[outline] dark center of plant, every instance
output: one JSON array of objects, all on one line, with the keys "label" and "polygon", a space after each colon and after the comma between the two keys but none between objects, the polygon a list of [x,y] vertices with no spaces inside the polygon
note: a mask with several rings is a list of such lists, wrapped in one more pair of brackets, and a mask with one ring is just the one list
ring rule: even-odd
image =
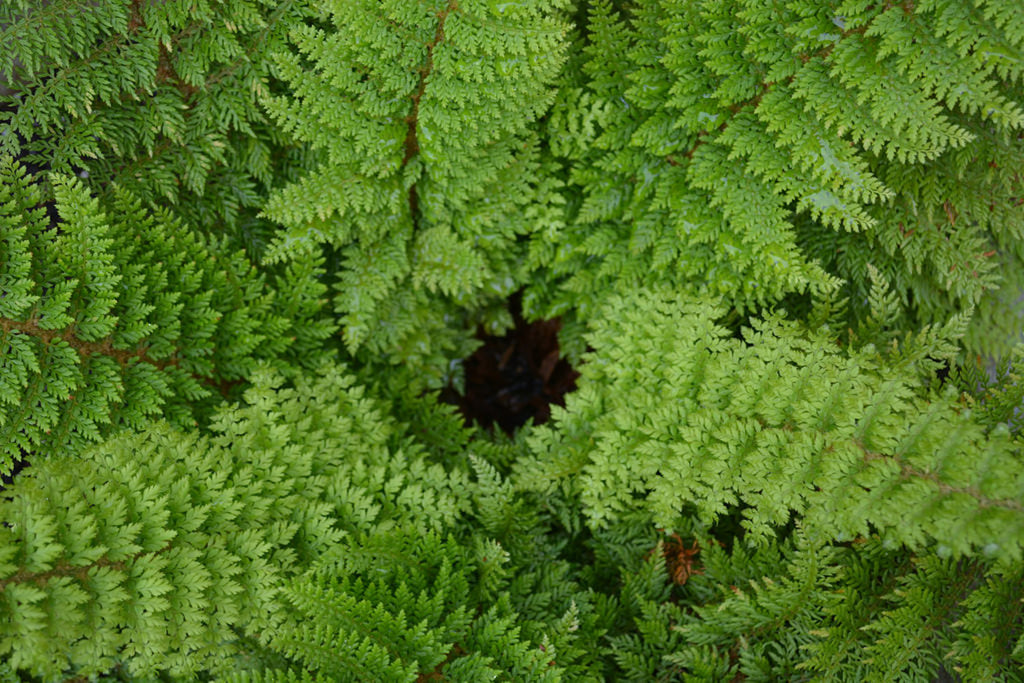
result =
[{"label": "dark center of plant", "polygon": [[515,322],[515,327],[503,336],[488,335],[481,328],[476,335],[484,344],[464,361],[465,375],[465,392],[462,396],[451,386],[442,392],[441,399],[459,407],[465,417],[488,429],[496,424],[509,435],[533,417],[534,424],[542,424],[550,418],[550,404],[564,405],[564,394],[575,389],[575,381],[579,374],[560,354],[558,335],[561,324],[559,318],[528,323],[522,317],[519,295],[514,295],[509,305]]}]

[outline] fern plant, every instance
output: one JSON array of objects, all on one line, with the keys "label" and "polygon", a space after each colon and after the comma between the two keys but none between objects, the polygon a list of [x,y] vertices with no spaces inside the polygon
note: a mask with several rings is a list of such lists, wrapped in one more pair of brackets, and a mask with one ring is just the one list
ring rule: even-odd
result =
[{"label": "fern plant", "polygon": [[743,502],[747,526],[754,534],[768,534],[797,515],[807,527],[841,540],[874,530],[912,548],[940,540],[946,554],[980,553],[1019,561],[1024,546],[1024,483],[1019,440],[1003,423],[989,429],[961,406],[957,392],[924,391],[914,365],[898,351],[883,355],[869,347],[844,352],[830,337],[808,331],[778,315],[751,323],[739,341],[714,322],[725,312],[703,301],[688,301],[679,294],[642,292],[613,301],[589,340],[595,351],[582,368],[582,384],[551,427],[543,427],[532,437],[535,456],[518,462],[521,485],[543,491],[552,491],[559,479],[570,477],[590,521],[598,525],[638,506],[648,510],[657,524],[670,529],[684,510],[691,507],[709,523]]},{"label": "fern plant", "polygon": [[9,157],[0,158],[0,349],[0,472],[9,472],[13,461],[35,451],[50,457],[69,454],[120,427],[140,429],[153,417],[162,417],[181,427],[190,427],[250,372],[256,359],[315,361],[317,347],[332,331],[329,321],[318,320],[322,288],[315,283],[316,261],[308,261],[281,275],[276,292],[241,254],[227,249],[223,240],[206,240],[166,212],[149,212],[126,191],[115,188],[105,208],[78,179],[55,175],[50,178],[56,222],[50,220],[40,185]]},{"label": "fern plant", "polygon": [[226,223],[237,243],[258,250],[265,242],[266,226],[255,218],[266,188],[289,169],[303,164],[301,150],[291,150],[257,103],[268,91],[269,54],[283,47],[288,31],[311,13],[306,0],[241,0],[186,2],[43,0],[15,0],[0,7],[0,68],[14,92],[0,101],[14,108],[0,113],[6,135],[0,137],[0,151],[61,173],[79,172],[93,189],[102,191],[118,184],[152,206],[173,204],[187,221],[204,230],[223,230]]},{"label": "fern plant", "polygon": [[165,671],[179,676],[223,668],[237,645],[232,629],[271,633],[282,623],[277,598],[285,580],[332,550],[349,534],[381,532],[397,525],[422,533],[451,524],[465,512],[466,503],[454,494],[465,486],[465,476],[425,462],[413,444],[404,449],[391,444],[398,430],[340,369],[325,365],[316,381],[300,380],[294,389],[280,388],[282,376],[264,367],[257,372],[241,406],[223,408],[213,418],[210,437],[176,431],[164,424],[112,438],[71,458],[50,458],[19,474],[15,489],[0,494],[0,513],[6,524],[0,530],[0,651],[13,666],[50,680],[69,675],[97,675],[117,665],[136,677]]},{"label": "fern plant", "polygon": [[447,321],[507,298],[526,278],[522,237],[538,229],[535,219],[562,201],[538,151],[541,143],[534,123],[554,98],[553,84],[565,54],[563,2],[342,2],[326,3],[328,27],[309,25],[291,32],[296,51],[276,53],[276,73],[289,87],[287,93],[266,99],[267,110],[282,128],[316,152],[315,169],[271,194],[263,212],[281,226],[264,259],[272,263],[330,246],[338,263],[334,303],[349,351],[366,347],[369,357],[426,365],[444,351],[463,356],[469,349]]},{"label": "fern plant", "polygon": [[480,588],[488,584],[479,577],[493,572],[487,565],[502,562],[492,545],[462,547],[452,538],[443,539],[435,534],[421,536],[405,533],[392,533],[382,537],[367,539],[356,547],[344,546],[339,560],[293,582],[284,593],[292,612],[287,623],[267,638],[271,649],[302,665],[240,672],[224,680],[248,681],[299,680],[303,671],[316,670],[315,680],[350,681],[414,681],[425,675],[456,681],[529,680],[558,681],[563,670],[555,665],[556,652],[550,641],[539,647],[521,638],[517,616],[504,599],[489,608],[477,607]]},{"label": "fern plant", "polygon": [[[850,681],[1019,680],[1024,663],[1024,462],[1021,431],[1021,301],[1024,267],[1024,21],[1017,0],[828,1],[692,0],[13,0],[0,9],[0,681],[535,681]],[[514,291],[526,318],[561,317],[560,350],[579,367],[579,388],[549,422],[505,435],[469,424],[439,398],[461,390],[463,357],[514,322],[506,302]],[[519,350],[509,346],[483,364],[505,374]],[[535,355],[541,376],[560,362],[558,349]],[[517,379],[526,391],[546,377]]]},{"label": "fern plant", "polygon": [[[973,348],[1006,351],[1005,339],[1021,334],[1020,320],[1008,311],[1021,284],[1020,133],[1024,125],[1019,8],[1012,0],[966,5],[955,0],[912,4],[789,2],[774,6],[760,0],[640,2],[619,11],[610,0],[588,2],[587,40],[554,105],[548,128],[552,152],[570,166],[570,209],[557,258],[549,260],[550,274],[532,298],[538,311],[588,311],[609,293],[658,282],[722,297],[742,311],[790,296],[844,289],[855,320],[865,316],[869,265],[880,269],[900,296],[903,325],[941,322],[950,308],[981,304],[966,342]],[[992,292],[1000,284],[1010,291],[1009,297]]]}]

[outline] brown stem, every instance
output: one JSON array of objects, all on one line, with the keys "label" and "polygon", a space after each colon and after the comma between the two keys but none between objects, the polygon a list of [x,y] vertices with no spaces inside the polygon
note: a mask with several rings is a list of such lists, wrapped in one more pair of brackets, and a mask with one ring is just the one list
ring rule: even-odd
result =
[{"label": "brown stem", "polygon": [[55,340],[63,340],[72,348],[76,350],[83,359],[93,355],[102,355],[113,358],[123,369],[134,358],[152,365],[162,370],[170,366],[177,366],[180,359],[160,360],[152,359],[147,356],[145,347],[137,347],[135,351],[113,348],[112,339],[108,337],[98,342],[83,341],[74,336],[70,327],[60,331],[40,328],[37,318],[33,317],[26,321],[17,321],[0,317],[0,328],[5,332],[17,331],[42,340],[44,344],[50,344]]},{"label": "brown stem", "polygon": [[[65,341],[84,360],[93,355],[102,355],[114,359],[124,370],[133,359],[152,365],[160,371],[170,367],[178,367],[181,358],[175,357],[165,360],[152,359],[147,355],[145,346],[138,346],[134,351],[114,348],[111,336],[96,342],[83,341],[74,336],[70,327],[59,331],[40,328],[37,318],[33,317],[26,321],[18,321],[0,317],[0,329],[7,333],[14,331],[39,339],[47,346],[57,340]],[[226,398],[232,389],[243,380],[230,380],[193,374],[193,379],[212,388]]]},{"label": "brown stem", "polygon": [[856,439],[851,440],[862,452],[863,461],[867,463],[879,460],[894,461],[900,468],[900,478],[904,480],[917,479],[923,479],[934,483],[941,494],[947,495],[956,494],[963,494],[973,497],[981,508],[1001,508],[1019,512],[1024,510],[1024,505],[1017,501],[1010,499],[993,500],[987,497],[976,487],[957,487],[944,483],[936,473],[918,470],[905,463],[898,457],[870,451],[865,445]]},{"label": "brown stem", "polygon": [[[425,91],[427,80],[433,70],[433,51],[444,39],[444,28],[447,17],[453,11],[458,10],[457,0],[450,0],[448,4],[438,15],[438,23],[434,37],[426,46],[427,55],[424,63],[420,70],[420,77],[417,89],[411,97],[412,101],[412,110],[405,120],[407,124],[407,133],[404,144],[405,153],[402,162],[403,168],[419,151],[417,131],[420,101]],[[418,220],[418,197],[415,183],[409,188],[408,201],[410,216],[415,226]]]},{"label": "brown stem", "polygon": [[127,560],[112,561],[105,557],[100,558],[94,562],[83,566],[72,566],[65,563],[58,563],[53,569],[43,572],[35,573],[23,570],[6,579],[0,580],[0,592],[4,591],[9,585],[28,582],[30,581],[43,588],[51,578],[66,577],[74,578],[84,583],[88,581],[89,571],[95,568],[109,567],[116,571],[126,571],[128,562],[137,560],[146,555],[158,555],[169,550],[172,546],[168,544],[156,551],[142,551],[133,555]]}]

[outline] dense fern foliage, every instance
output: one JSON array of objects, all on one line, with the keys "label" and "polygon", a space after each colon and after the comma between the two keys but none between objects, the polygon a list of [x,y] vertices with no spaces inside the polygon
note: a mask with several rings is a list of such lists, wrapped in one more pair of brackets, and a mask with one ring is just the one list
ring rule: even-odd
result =
[{"label": "dense fern foliage", "polygon": [[[1024,343],[1024,13],[1018,0],[831,0],[13,0],[0,9],[0,681],[221,681],[1015,681],[1024,679]],[[441,398],[463,390],[464,362],[485,333],[501,334],[522,317],[561,319],[560,348],[579,370],[578,388],[544,425],[529,423],[511,435],[471,424]],[[519,390],[548,381],[560,354],[544,348]],[[520,339],[491,360],[504,372]]]}]

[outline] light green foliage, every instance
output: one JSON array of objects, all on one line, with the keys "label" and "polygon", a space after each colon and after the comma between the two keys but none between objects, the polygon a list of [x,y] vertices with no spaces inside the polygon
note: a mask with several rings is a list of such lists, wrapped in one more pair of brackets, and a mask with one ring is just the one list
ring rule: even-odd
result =
[{"label": "light green foliage", "polygon": [[265,256],[271,263],[329,245],[339,252],[335,304],[350,352],[363,347],[374,356],[423,365],[460,343],[444,331],[448,321],[510,294],[525,278],[520,237],[538,228],[533,220],[546,204],[558,203],[557,184],[543,164],[534,123],[554,98],[552,84],[563,61],[565,28],[558,11],[563,3],[462,1],[413,3],[398,0],[382,2],[327,2],[329,29],[309,25],[291,32],[296,52],[277,53],[277,75],[289,85],[289,94],[266,99],[266,108],[283,129],[318,153],[318,167],[270,196],[264,213],[283,226]]},{"label": "light green foliage", "polygon": [[874,530],[914,548],[938,540],[942,551],[959,555],[978,552],[1019,561],[1024,547],[1024,465],[1019,458],[1020,444],[1003,424],[989,430],[960,405],[956,393],[923,391],[912,363],[875,354],[871,348],[842,350],[831,337],[810,333],[779,315],[752,321],[739,341],[715,323],[723,309],[676,295],[642,292],[612,301],[589,340],[596,351],[585,360],[581,391],[569,398],[567,410],[534,437],[535,458],[520,461],[521,485],[548,491],[558,478],[574,475],[586,514],[598,526],[638,505],[650,511],[658,525],[669,527],[686,507],[709,522],[744,502],[746,525],[755,535],[766,535],[796,515],[809,527],[839,539]]},{"label": "light green foliage", "polygon": [[180,675],[222,665],[233,628],[272,633],[282,620],[276,595],[286,579],[329,551],[337,552],[346,534],[380,533],[395,526],[419,535],[455,522],[466,506],[454,493],[465,487],[466,479],[423,462],[416,449],[388,447],[396,427],[337,369],[324,366],[317,381],[300,380],[294,389],[279,388],[281,377],[264,369],[258,372],[242,406],[222,409],[213,420],[210,438],[183,434],[162,426],[105,441],[73,460],[44,460],[18,479],[19,487],[0,498],[0,514],[8,525],[0,529],[0,650],[16,669],[26,669],[47,680],[58,680],[69,672],[90,676],[118,664],[137,676],[163,670]]}]

